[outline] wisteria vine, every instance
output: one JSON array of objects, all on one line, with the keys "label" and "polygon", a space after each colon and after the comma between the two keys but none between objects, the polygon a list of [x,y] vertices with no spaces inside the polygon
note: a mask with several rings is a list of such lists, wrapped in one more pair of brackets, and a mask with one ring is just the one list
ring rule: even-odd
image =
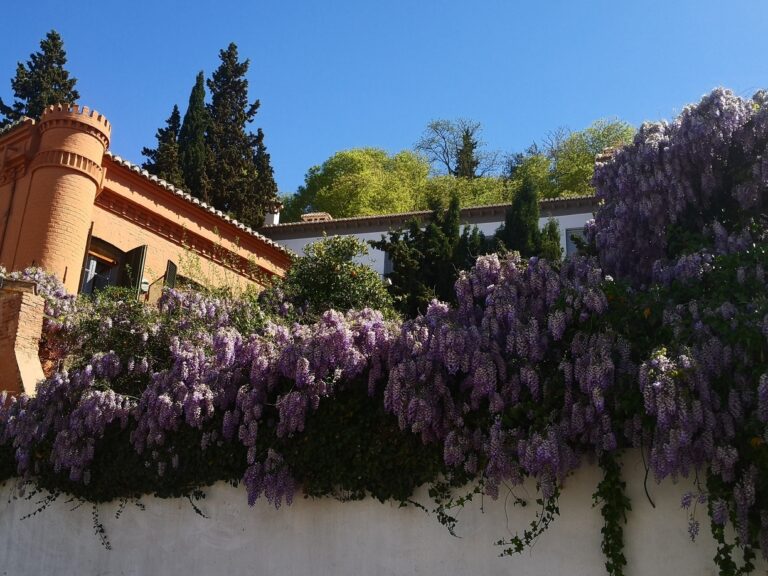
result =
[{"label": "wisteria vine", "polygon": [[[768,558],[768,221],[768,94],[761,92],[746,100],[720,88],[685,109],[674,122],[642,125],[631,145],[600,158],[594,179],[601,206],[586,231],[591,248],[559,265],[515,254],[482,256],[456,283],[457,307],[434,301],[424,315],[403,322],[391,321],[375,310],[328,311],[313,323],[290,323],[265,313],[255,302],[174,290],[167,290],[155,308],[116,294],[75,301],[39,269],[16,274],[36,282],[47,303],[46,339],[66,344],[66,352],[33,397],[6,398],[0,409],[0,471],[12,467],[18,477],[99,500],[142,493],[179,494],[221,478],[243,482],[250,505],[262,496],[279,508],[298,493],[407,498],[418,484],[443,478],[476,481],[490,497],[533,477],[540,489],[544,526],[552,520],[564,480],[586,460],[595,457],[606,473],[595,495],[605,518],[603,545],[609,574],[623,574],[622,526],[630,507],[618,463],[624,448],[641,450],[655,479],[694,477],[698,491],[683,498],[692,538],[700,531],[700,515],[709,514],[721,574],[749,573],[757,550]],[[128,485],[110,482],[115,459],[132,468]],[[365,468],[348,481],[344,471],[349,463]],[[313,464],[323,454],[336,454],[321,466]],[[513,539],[510,550],[517,551],[525,537]]]}]

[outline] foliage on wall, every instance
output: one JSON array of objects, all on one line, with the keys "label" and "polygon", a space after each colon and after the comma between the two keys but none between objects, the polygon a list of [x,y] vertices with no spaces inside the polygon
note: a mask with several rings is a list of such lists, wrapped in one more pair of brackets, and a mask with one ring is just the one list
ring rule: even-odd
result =
[{"label": "foliage on wall", "polygon": [[[768,304],[766,293],[768,173],[768,98],[763,92],[746,101],[721,88],[685,110],[675,122],[642,126],[631,144],[597,167],[595,182],[603,205],[587,231],[595,256],[577,256],[557,265],[536,257],[524,260],[516,254],[483,256],[455,282],[456,306],[433,300],[424,314],[400,324],[371,309],[325,312],[314,322],[286,324],[276,316],[252,323],[254,302],[167,290],[156,309],[137,306],[119,295],[78,302],[76,310],[51,308],[58,337],[70,351],[60,370],[40,385],[36,396],[11,399],[0,412],[0,469],[45,487],[99,500],[152,492],[163,495],[186,494],[217,479],[241,479],[250,503],[263,496],[276,506],[290,502],[301,486],[307,494],[406,499],[417,484],[432,481],[441,521],[453,526],[451,511],[479,491],[492,497],[530,477],[538,483],[540,512],[532,529],[500,544],[503,552],[517,553],[557,517],[557,497],[567,476],[595,455],[605,474],[594,495],[604,518],[602,545],[609,574],[624,574],[623,529],[629,508],[619,463],[624,448],[641,449],[656,480],[695,476],[698,491],[686,496],[692,538],[701,530],[693,502],[706,509],[718,549],[715,560],[722,575],[750,573],[757,550],[768,556]],[[455,484],[476,480],[474,491],[459,498],[442,480]]]}]

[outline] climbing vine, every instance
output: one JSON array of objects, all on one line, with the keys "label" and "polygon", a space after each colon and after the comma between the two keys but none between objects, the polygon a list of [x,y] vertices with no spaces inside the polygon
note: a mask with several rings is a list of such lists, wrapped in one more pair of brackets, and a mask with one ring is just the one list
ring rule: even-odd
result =
[{"label": "climbing vine", "polygon": [[643,453],[652,480],[696,478],[699,493],[686,500],[691,538],[699,532],[698,514],[707,513],[718,548],[715,562],[723,576],[752,572],[758,551],[768,557],[768,289],[768,96],[759,92],[749,101],[717,89],[673,122],[641,126],[632,144],[599,162],[594,179],[601,206],[587,232],[586,252],[559,264],[513,254],[484,256],[455,283],[456,305],[433,301],[424,314],[404,321],[371,309],[302,314],[301,290],[270,290],[268,302],[169,289],[154,307],[137,306],[119,291],[77,301],[66,295],[56,281],[37,269],[17,274],[36,280],[48,306],[44,346],[56,346],[56,367],[31,398],[23,395],[0,402],[0,474],[93,502],[151,494],[195,497],[201,488],[220,479],[243,485],[249,505],[263,497],[277,507],[291,503],[300,488],[306,496],[357,499],[366,496],[408,502],[416,486],[432,483],[436,517],[455,532],[456,509],[476,498],[496,498],[530,479],[536,481],[538,513],[527,530],[498,542],[503,554],[513,554],[531,545],[559,514],[558,499],[568,476],[594,458],[604,472],[593,496],[603,518],[602,546],[609,575],[625,573],[624,526],[631,512],[618,456],[631,447]]}]

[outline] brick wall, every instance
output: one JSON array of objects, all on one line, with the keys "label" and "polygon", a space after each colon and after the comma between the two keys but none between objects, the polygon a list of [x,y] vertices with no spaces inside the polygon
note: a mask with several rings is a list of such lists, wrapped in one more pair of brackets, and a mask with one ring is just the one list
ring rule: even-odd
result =
[{"label": "brick wall", "polygon": [[28,394],[34,393],[37,382],[44,378],[43,372],[38,354],[40,337],[42,332],[44,309],[44,299],[34,293],[34,284],[26,282],[7,282],[0,291],[0,389],[16,393],[24,392]]},{"label": "brick wall", "polygon": [[143,245],[148,245],[145,277],[150,283],[162,280],[168,259],[180,266],[179,273],[206,284],[242,287],[264,284],[266,277],[284,274],[291,262],[289,255],[218,212],[200,206],[197,201],[170,190],[168,185],[151,179],[138,168],[106,153],[112,128],[102,115],[78,106],[59,105],[48,108],[38,122],[30,120],[0,136],[0,265],[10,270],[20,270],[32,265],[38,265],[59,278],[71,294],[79,290],[89,233],[125,252]]}]

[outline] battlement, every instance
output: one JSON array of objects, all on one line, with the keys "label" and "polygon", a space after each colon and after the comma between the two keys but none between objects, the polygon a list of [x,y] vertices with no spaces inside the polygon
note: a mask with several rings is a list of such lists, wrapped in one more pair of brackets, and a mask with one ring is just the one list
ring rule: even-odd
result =
[{"label": "battlement", "polygon": [[74,104],[59,104],[49,106],[45,109],[39,123],[41,132],[54,128],[60,128],[69,126],[83,129],[101,140],[105,149],[108,148],[111,135],[111,123],[100,113],[87,107]]}]

